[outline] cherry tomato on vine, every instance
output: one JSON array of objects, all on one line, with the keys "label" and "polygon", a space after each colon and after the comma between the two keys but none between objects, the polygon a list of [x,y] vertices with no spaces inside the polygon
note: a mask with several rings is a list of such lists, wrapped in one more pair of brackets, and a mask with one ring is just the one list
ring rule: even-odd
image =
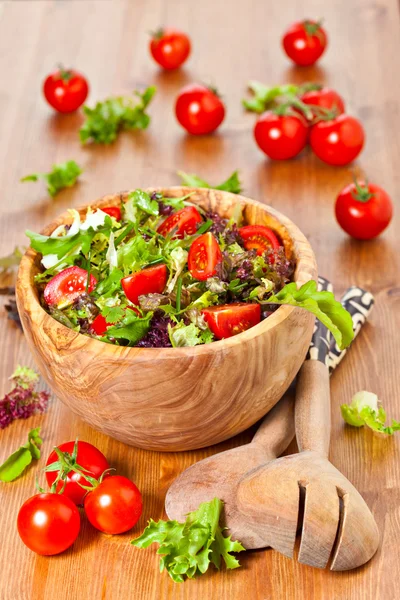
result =
[{"label": "cherry tomato on vine", "polygon": [[61,113],[70,113],[75,111],[83,104],[87,97],[89,91],[89,87],[86,79],[83,75],[72,69],[65,69],[61,68],[48,76],[44,82],[43,87],[43,93],[48,103],[57,111]]},{"label": "cherry tomato on vine", "polygon": [[222,261],[222,254],[220,248],[216,239],[211,232],[207,232],[207,233],[200,235],[192,244],[189,250],[188,259],[188,267],[191,274],[194,278],[203,281],[215,274],[217,265]]},{"label": "cherry tomato on vine", "polygon": [[301,96],[301,101],[306,104],[316,106],[323,109],[334,110],[338,116],[339,115],[345,112],[345,105],[341,96],[333,89],[326,87],[321,87],[323,88],[308,91]]},{"label": "cherry tomato on vine", "polygon": [[91,274],[89,280],[89,285],[87,286],[88,275],[87,271],[77,266],[73,266],[65,269],[53,277],[47,284],[43,294],[45,302],[50,306],[56,305],[60,308],[71,304],[74,300],[87,290],[90,294],[97,284],[96,278]]},{"label": "cherry tomato on vine", "polygon": [[119,207],[115,206],[112,206],[103,208],[100,209],[111,217],[113,217],[118,221],[122,220],[121,219],[121,210]]},{"label": "cherry tomato on vine", "polygon": [[84,502],[84,506],[87,517],[91,524],[102,532],[110,534],[116,534],[125,532],[132,528],[138,521],[142,513],[142,497],[140,492],[136,485],[125,477],[116,475],[107,477],[96,487],[86,495]]},{"label": "cherry tomato on vine", "polygon": [[202,222],[202,217],[196,208],[192,206],[187,206],[171,215],[158,227],[157,232],[164,236],[176,229],[176,232],[173,237],[179,238],[183,238],[185,234],[190,235],[196,233],[197,225]]},{"label": "cherry tomato on vine", "polygon": [[278,114],[272,111],[267,111],[258,118],[254,130],[254,134],[257,144],[263,152],[273,160],[284,160],[292,158],[296,156],[303,150],[306,145],[308,136],[308,127],[304,118],[298,114]]},{"label": "cherry tomato on vine", "polygon": [[336,217],[339,224],[345,232],[356,239],[367,240],[374,238],[384,231],[391,221],[393,212],[393,205],[390,197],[382,188],[372,183],[357,182],[358,181],[347,186],[341,191],[336,200],[335,211]]},{"label": "cherry tomato on vine", "polygon": [[312,20],[303,20],[305,21],[296,22],[291,25],[284,34],[282,41],[284,49],[288,57],[296,64],[300,66],[309,66],[314,64],[322,55],[327,45],[327,36],[326,32],[322,27],[320,23]]},{"label": "cherry tomato on vine", "polygon": [[66,496],[50,493],[41,493],[33,496],[26,501],[19,510],[17,521],[18,532],[24,544],[31,550],[42,555],[53,555],[61,553],[74,543],[80,530],[80,515],[74,503]]},{"label": "cherry tomato on vine", "polygon": [[203,135],[212,133],[218,128],[224,119],[225,115],[225,107],[215,90],[199,84],[192,84],[182,88],[176,100],[175,111],[177,119],[183,128],[193,135]]},{"label": "cherry tomato on vine", "polygon": [[363,127],[357,119],[346,114],[343,114],[331,120],[321,121],[312,126],[309,138],[310,145],[315,154],[323,161],[330,165],[339,166],[343,166],[352,162],[359,154],[363,148],[365,136]]},{"label": "cherry tomato on vine", "polygon": [[150,43],[150,51],[155,61],[163,68],[167,70],[173,70],[179,68],[187,59],[191,50],[191,45],[189,37],[183,32],[173,29],[159,29],[153,34]]},{"label": "cherry tomato on vine", "polygon": [[[83,469],[83,474],[70,470],[66,475],[65,479],[66,483],[62,494],[70,499],[77,505],[82,505],[84,497],[87,492],[78,484],[88,485],[87,481],[84,476],[86,474],[97,479],[110,467],[105,456],[96,447],[89,443],[84,441],[71,441],[62,444],[56,448],[66,455],[66,462],[73,466],[77,465]],[[49,488],[53,485],[59,473],[60,469],[56,471],[46,471],[46,477]],[[55,450],[53,450],[47,459],[46,466],[52,465],[58,462],[59,458]],[[56,488],[56,492],[60,492],[63,487],[63,481],[59,481]],[[76,456],[74,452],[75,447]]]},{"label": "cherry tomato on vine", "polygon": [[282,245],[274,232],[269,227],[258,225],[247,225],[239,229],[239,233],[243,240],[245,249],[248,250],[256,249],[257,255],[261,255],[266,251],[272,248],[277,249]]},{"label": "cherry tomato on vine", "polygon": [[165,264],[160,264],[155,266],[145,268],[122,279],[121,282],[123,290],[127,298],[134,304],[139,304],[139,296],[151,293],[161,293],[163,292],[167,282],[167,268]]},{"label": "cherry tomato on vine", "polygon": [[227,305],[208,307],[201,311],[210,329],[217,339],[222,339],[231,337],[248,329],[259,323],[261,319],[261,309],[259,304],[241,303],[233,303]]}]

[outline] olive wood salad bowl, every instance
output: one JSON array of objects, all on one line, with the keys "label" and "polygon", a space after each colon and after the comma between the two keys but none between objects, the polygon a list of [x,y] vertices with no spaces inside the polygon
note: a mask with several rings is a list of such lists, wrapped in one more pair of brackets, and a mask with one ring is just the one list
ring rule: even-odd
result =
[{"label": "olive wood salad bowl", "polygon": [[[33,276],[40,272],[41,255],[30,248],[23,257],[19,269],[16,293],[19,311],[27,340],[41,374],[58,397],[74,412],[95,428],[123,442],[145,449],[161,451],[181,451],[199,448],[218,443],[243,431],[264,416],[281,398],[303,363],[312,336],[314,316],[303,309],[282,305],[269,317],[254,327],[231,338],[200,346],[180,348],[140,348],[112,345],[86,336],[66,327],[53,318],[41,307]],[[276,231],[283,242],[287,255],[296,261],[294,280],[299,286],[318,275],[315,258],[309,243],[299,229],[287,218],[271,207],[247,198],[222,191],[173,187],[164,189],[151,189],[147,192],[159,191],[169,197],[178,197],[192,191],[191,201],[224,217],[230,217],[237,203],[242,204],[245,223],[267,225]],[[94,203],[92,207],[118,206],[128,199],[129,192],[106,196]],[[43,230],[49,236],[59,225],[71,223],[70,215],[66,212]],[[84,217],[87,206],[78,211]]]}]

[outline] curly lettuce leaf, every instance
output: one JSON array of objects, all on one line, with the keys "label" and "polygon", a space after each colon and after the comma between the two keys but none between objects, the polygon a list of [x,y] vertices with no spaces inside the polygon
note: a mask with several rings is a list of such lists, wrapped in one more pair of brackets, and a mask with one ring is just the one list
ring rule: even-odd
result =
[{"label": "curly lettuce leaf", "polygon": [[350,405],[346,404],[341,404],[341,413],[343,418],[349,425],[357,427],[368,426],[373,430],[388,435],[393,435],[394,432],[400,430],[400,422],[393,419],[391,426],[386,426],[386,413],[382,406],[378,406],[378,398],[376,394],[366,391],[360,391],[353,396],[352,401]]},{"label": "curly lettuce leaf", "polygon": [[313,314],[330,330],[334,337],[339,348],[342,350],[350,344],[354,337],[351,315],[343,307],[340,302],[336,301],[332,292],[324,291],[318,292],[316,281],[310,280],[298,289],[296,283],[292,282],[283,287],[277,294],[271,296],[262,303],[273,304],[285,304],[303,308]]},{"label": "curly lettuce leaf", "polygon": [[114,326],[107,329],[106,336],[109,339],[126,340],[129,346],[133,346],[139,342],[148,332],[150,328],[150,323],[153,313],[149,312],[143,317],[139,316],[132,310],[127,310],[123,319],[120,320],[117,325]]},{"label": "curly lettuce leaf", "polygon": [[186,577],[191,579],[206,572],[212,562],[219,570],[222,558],[228,570],[240,567],[238,560],[231,553],[244,551],[244,548],[239,541],[232,541],[230,537],[225,537],[219,524],[223,502],[216,497],[212,501],[202,503],[196,511],[188,514],[185,523],[180,523],[176,521],[161,521],[155,522],[151,519],[142,535],[130,543],[139,548],[146,548],[153,543],[158,543],[160,546],[156,553],[162,555],[160,561],[160,571],[166,570],[171,578],[176,582],[182,583]]},{"label": "curly lettuce leaf", "polygon": [[259,113],[264,112],[273,101],[280,96],[291,95],[295,95],[298,91],[298,86],[291,84],[286,84],[279,86],[270,87],[256,81],[250,81],[248,85],[249,90],[253,93],[253,97],[250,99],[246,99],[242,100],[242,104],[247,110]]},{"label": "curly lettuce leaf", "polygon": [[40,426],[30,431],[28,435],[28,441],[6,459],[6,460],[0,467],[0,481],[7,482],[11,482],[20,476],[33,459],[38,460],[40,457],[40,447],[43,442],[40,436]]},{"label": "curly lettuce leaf", "polygon": [[74,160],[69,160],[65,162],[53,165],[52,170],[48,173],[39,173],[28,175],[22,178],[21,182],[31,181],[36,182],[40,179],[44,180],[47,185],[47,190],[51,197],[55,197],[61,190],[67,187],[72,187],[76,182],[79,176],[83,171]]},{"label": "curly lettuce leaf", "polygon": [[112,97],[102,102],[98,102],[94,108],[84,106],[83,111],[86,117],[85,121],[79,132],[81,142],[85,143],[89,141],[102,144],[110,144],[116,140],[118,133],[122,130],[146,129],[150,122],[150,117],[145,111],[156,91],[156,87],[152,86],[147,88],[143,93],[138,92],[134,92],[138,99],[136,102],[132,97]]},{"label": "curly lettuce leaf", "polygon": [[178,175],[181,179],[183,184],[190,187],[194,187],[211,188],[219,190],[226,191],[237,194],[240,194],[242,190],[242,186],[239,177],[239,171],[235,170],[225,181],[220,184],[215,186],[211,185],[205,180],[194,174],[189,174],[182,171],[178,171]]}]

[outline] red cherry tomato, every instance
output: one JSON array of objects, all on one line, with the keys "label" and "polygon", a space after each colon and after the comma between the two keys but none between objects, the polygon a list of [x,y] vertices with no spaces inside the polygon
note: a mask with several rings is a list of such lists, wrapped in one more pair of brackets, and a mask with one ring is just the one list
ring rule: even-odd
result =
[{"label": "red cherry tomato", "polygon": [[363,148],[365,136],[363,128],[360,122],[356,119],[346,114],[343,114],[332,120],[321,121],[311,127],[309,141],[312,149],[317,156],[323,161],[330,165],[341,166],[351,163],[359,154]]},{"label": "red cherry tomato", "polygon": [[121,281],[122,287],[127,298],[134,304],[139,304],[139,296],[151,293],[163,293],[167,280],[167,268],[165,264],[161,264],[155,266],[146,268],[122,279]]},{"label": "red cherry tomato", "polygon": [[197,225],[202,222],[202,217],[195,207],[189,206],[191,207],[185,207],[170,216],[158,227],[157,231],[165,237],[167,234],[176,229],[176,232],[173,237],[179,238],[183,238],[185,234],[190,235],[196,233]]},{"label": "red cherry tomato", "polygon": [[154,34],[150,42],[150,51],[155,61],[163,68],[167,70],[171,70],[179,68],[187,59],[191,50],[191,45],[189,37],[185,33],[172,29],[161,29]]},{"label": "red cherry tomato", "polygon": [[308,136],[308,127],[305,121],[301,115],[279,115],[271,111],[267,111],[260,116],[256,123],[254,130],[254,134],[257,144],[263,152],[273,160],[286,160],[295,157],[303,150],[306,145]]},{"label": "red cherry tomato", "polygon": [[61,113],[70,113],[75,111],[83,104],[87,97],[89,89],[87,81],[85,77],[76,71],[71,69],[60,69],[47,77],[44,83],[43,88],[44,95],[48,103],[57,111]]},{"label": "red cherry tomato", "polygon": [[[109,323],[103,315],[99,314],[94,319],[90,326],[90,333],[98,336],[102,336],[113,323]],[[140,317],[140,312],[136,308],[132,306],[128,306],[127,309],[133,310]]]},{"label": "red cherry tomato", "polygon": [[215,274],[217,265],[222,261],[222,254],[217,241],[212,233],[208,232],[201,235],[191,244],[188,257],[188,267],[191,274],[194,278],[203,281]]},{"label": "red cherry tomato", "polygon": [[[70,304],[86,290],[88,275],[88,271],[76,266],[72,266],[62,271],[53,277],[47,284],[44,290],[44,299],[48,306],[56,305],[60,308]],[[90,294],[97,284],[96,278],[92,275],[90,275],[88,290]]]},{"label": "red cherry tomato", "polygon": [[84,501],[84,506],[87,517],[91,524],[101,531],[110,534],[117,534],[125,532],[132,528],[138,521],[142,513],[142,499],[140,491],[134,483],[125,477],[116,475],[107,477],[92,491],[87,494]]},{"label": "red cherry tomato", "polygon": [[228,305],[208,307],[201,311],[210,329],[217,339],[222,339],[231,337],[248,329],[259,323],[261,319],[261,309],[259,304],[241,303],[233,303]]},{"label": "red cherry tomato", "polygon": [[239,228],[239,232],[244,242],[244,246],[246,250],[257,249],[257,255],[261,255],[272,247],[273,249],[277,249],[282,245],[274,232],[269,227],[258,225],[250,225]]},{"label": "red cherry tomato", "polygon": [[357,182],[346,186],[337,197],[335,208],[336,217],[339,224],[346,233],[357,239],[366,240],[374,238],[384,231],[392,219],[393,209],[393,205],[390,196],[380,187],[371,183]]},{"label": "red cherry tomato", "polygon": [[[109,468],[109,464],[106,458],[96,447],[89,443],[82,441],[77,441],[78,449],[75,463],[84,469],[87,474],[97,479]],[[82,488],[79,484],[90,485],[84,477],[77,472],[71,471],[66,478],[66,484],[62,494],[68,498],[77,505],[82,505],[86,490]],[[71,457],[73,453],[75,442],[71,441],[61,444],[58,448],[61,452],[66,453]],[[46,478],[50,488],[58,476],[59,471],[46,471]],[[54,463],[59,460],[55,451],[53,450],[47,459],[46,466]],[[56,491],[60,492],[64,483],[60,481],[57,485]]]},{"label": "red cherry tomato", "polygon": [[195,135],[203,135],[211,133],[217,129],[223,121],[225,114],[225,107],[218,95],[212,90],[203,85],[193,84],[184,87],[180,92],[176,101],[175,109],[177,120],[188,133]]},{"label": "red cherry tomato", "polygon": [[311,90],[302,95],[300,99],[304,103],[308,105],[318,106],[319,108],[331,110],[335,110],[338,115],[345,112],[345,105],[342,98],[335,90],[325,87],[318,90]]},{"label": "red cherry tomato", "polygon": [[284,49],[287,55],[296,65],[303,66],[309,66],[314,64],[324,52],[327,45],[327,35],[325,31],[318,22],[310,20],[304,20],[306,21],[296,22],[290,26],[283,36],[282,41]]},{"label": "red cherry tomato", "polygon": [[80,530],[80,515],[75,505],[68,497],[57,494],[46,493],[35,495],[27,500],[19,510],[17,521],[18,532],[23,542],[30,550],[42,555],[53,555],[61,553],[74,543]]},{"label": "red cherry tomato", "polygon": [[111,206],[111,207],[102,208],[100,209],[111,217],[113,217],[118,221],[122,220],[121,219],[121,210],[119,207],[115,206]]}]

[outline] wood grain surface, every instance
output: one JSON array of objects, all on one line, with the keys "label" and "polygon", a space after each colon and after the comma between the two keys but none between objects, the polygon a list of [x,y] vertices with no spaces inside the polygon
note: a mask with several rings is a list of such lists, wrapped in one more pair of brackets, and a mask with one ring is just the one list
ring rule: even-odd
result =
[{"label": "wood grain surface", "polygon": [[[34,492],[35,466],[18,481],[0,486],[0,600],[112,600],[130,597],[139,600],[238,600],[245,597],[267,600],[394,600],[399,597],[400,469],[400,439],[381,438],[369,431],[344,427],[338,406],[362,388],[378,393],[390,417],[400,418],[399,369],[400,344],[399,205],[399,55],[399,7],[396,0],[339,0],[330,3],[314,0],[275,2],[260,0],[220,2],[213,0],[79,0],[73,1],[21,0],[0,3],[0,173],[1,187],[0,256],[24,241],[24,229],[38,230],[69,206],[79,206],[106,194],[133,187],[177,184],[176,169],[194,172],[217,183],[239,167],[247,196],[266,202],[293,219],[315,247],[320,273],[332,281],[339,295],[353,282],[375,293],[377,303],[369,321],[331,381],[332,430],[330,460],[361,491],[377,520],[382,542],[374,559],[366,566],[348,573],[333,573],[304,566],[273,551],[248,552],[240,557],[242,568],[232,572],[211,572],[197,580],[178,585],[159,572],[155,548],[137,550],[127,543],[140,532],[148,518],[162,518],[165,493],[170,483],[185,467],[210,454],[250,440],[250,433],[210,449],[180,454],[158,454],[134,449],[92,430],[54,398],[47,416],[16,423],[0,434],[0,461],[24,441],[30,426],[42,425],[45,441],[42,454],[46,456],[54,444],[79,437],[97,445],[121,473],[132,477],[144,493],[145,511],[134,532],[111,538],[94,531],[83,518],[81,538],[67,553],[50,559],[33,555],[19,541],[14,524],[21,503]],[[252,142],[253,115],[243,113],[240,102],[249,78],[271,83],[323,80],[343,94],[350,112],[363,120],[368,138],[364,152],[352,168],[330,168],[306,152],[294,162],[269,163]],[[124,93],[153,82],[159,89],[150,111],[154,119],[148,131],[124,135],[111,147],[80,148],[76,135],[82,115],[55,116],[45,104],[40,91],[42,78],[60,61],[84,71],[91,81],[90,104],[113,93]],[[363,244],[347,238],[335,223],[332,210],[336,193],[350,181],[353,168],[385,187],[398,206],[392,225],[379,240]],[[228,107],[227,117],[218,135],[197,139],[187,137],[173,118],[172,107],[178,87],[193,80],[207,80],[219,85]],[[280,49],[280,35],[287,24],[299,17],[324,16],[331,43],[318,67],[299,70],[290,65]],[[148,56],[148,31],[166,22],[189,31],[195,51],[181,72],[161,74]],[[40,184],[19,184],[20,176],[49,169],[51,163],[73,158],[86,169],[80,184],[51,201]],[[0,389],[8,391],[8,378],[17,363],[34,365],[22,334],[1,313]]]}]

